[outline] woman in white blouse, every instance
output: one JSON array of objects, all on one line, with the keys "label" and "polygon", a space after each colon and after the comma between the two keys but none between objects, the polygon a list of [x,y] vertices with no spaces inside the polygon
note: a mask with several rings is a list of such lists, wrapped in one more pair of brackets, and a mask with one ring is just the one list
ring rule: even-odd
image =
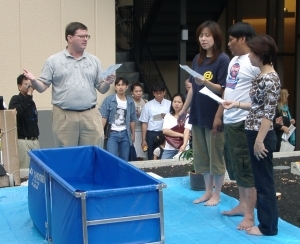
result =
[{"label": "woman in white blouse", "polygon": [[192,125],[188,123],[188,115],[185,122],[184,127],[183,133],[180,133],[170,129],[177,125],[177,123],[178,115],[182,108],[185,101],[185,97],[181,94],[175,94],[172,99],[170,109],[170,113],[166,114],[164,121],[162,130],[164,135],[166,136],[183,138],[183,144],[178,148],[176,148],[170,144],[166,137],[166,142],[163,154],[161,159],[170,159],[174,157],[178,152],[183,151],[187,148],[188,148],[188,143],[190,135],[190,133]]}]

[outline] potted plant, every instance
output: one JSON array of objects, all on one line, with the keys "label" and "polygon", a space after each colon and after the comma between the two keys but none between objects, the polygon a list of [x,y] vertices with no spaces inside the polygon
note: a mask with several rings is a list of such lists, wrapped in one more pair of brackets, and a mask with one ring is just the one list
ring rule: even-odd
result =
[{"label": "potted plant", "polygon": [[[192,171],[189,171],[191,189],[197,191],[206,189],[205,188],[204,177],[202,173],[196,173],[195,170],[190,170]],[[183,159],[190,160],[190,163],[194,164],[193,163],[193,150],[194,149],[190,148],[181,153],[179,157],[179,159]]]}]

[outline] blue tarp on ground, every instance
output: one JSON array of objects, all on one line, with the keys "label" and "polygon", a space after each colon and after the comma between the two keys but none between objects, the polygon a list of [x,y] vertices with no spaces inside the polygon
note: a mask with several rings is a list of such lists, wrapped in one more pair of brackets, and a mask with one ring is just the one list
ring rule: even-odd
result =
[{"label": "blue tarp on ground", "polygon": [[[188,177],[179,177],[173,178],[160,179],[169,186],[163,190],[164,200],[165,228],[165,243],[168,244],[190,244],[209,243],[213,244],[238,243],[259,243],[268,244],[283,243],[296,244],[300,243],[300,229],[280,219],[279,222],[279,235],[270,237],[264,236],[251,236],[242,231],[235,230],[237,225],[243,217],[227,217],[220,214],[221,211],[230,209],[237,205],[238,201],[231,197],[222,194],[220,205],[213,207],[206,207],[202,204],[193,205],[192,201],[203,193],[190,190],[188,184]],[[47,243],[39,233],[30,218],[27,204],[28,198],[26,185],[21,187],[5,188],[0,188],[0,243],[11,244],[43,244]]]}]

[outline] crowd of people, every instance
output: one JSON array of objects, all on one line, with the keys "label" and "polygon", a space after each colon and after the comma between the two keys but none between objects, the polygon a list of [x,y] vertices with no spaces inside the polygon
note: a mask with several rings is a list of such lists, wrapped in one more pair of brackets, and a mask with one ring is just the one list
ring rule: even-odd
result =
[{"label": "crowd of people", "polygon": [[[206,21],[197,28],[196,35],[199,46],[199,52],[192,61],[192,69],[202,75],[203,78],[189,77],[185,82],[186,94],[177,93],[169,100],[165,98],[166,86],[162,83],[155,83],[152,88],[153,99],[149,101],[143,98],[143,86],[137,82],[130,84],[125,77],[117,77],[113,74],[106,77],[101,76],[103,69],[99,59],[85,50],[89,37],[87,26],[78,22],[72,22],[65,28],[66,49],[48,58],[44,65],[41,75],[37,79],[27,68],[17,79],[19,94],[11,98],[8,108],[17,110],[18,143],[21,168],[29,168],[28,150],[39,148],[38,138],[39,134],[37,110],[33,98],[33,91],[43,92],[52,84],[52,129],[56,147],[87,145],[95,145],[103,147],[110,153],[126,161],[129,161],[130,147],[134,146],[138,160],[169,159],[193,145],[194,163],[195,172],[204,174],[205,193],[192,202],[196,204],[202,203],[206,206],[216,206],[222,200],[220,196],[226,169],[231,180],[236,180],[239,190],[240,202],[236,207],[221,214],[229,216],[242,215],[243,219],[236,228],[253,235],[277,235],[278,214],[272,164],[273,152],[279,151],[282,133],[288,134],[290,125],[296,123],[289,112],[288,103],[288,91],[281,88],[279,77],[273,67],[277,50],[274,40],[268,35],[256,35],[252,26],[243,22],[235,23],[228,31],[228,46],[233,56],[231,60],[222,50],[222,33],[218,24],[212,21]],[[97,90],[104,95],[109,89],[112,83],[115,88],[115,94],[106,97],[98,110],[97,105]],[[221,103],[198,91],[205,87],[224,100]],[[259,224],[255,226],[254,209],[256,204]],[[293,133],[289,138],[290,144],[295,145],[295,137]],[[131,96],[126,94],[127,89],[131,91]]]}]

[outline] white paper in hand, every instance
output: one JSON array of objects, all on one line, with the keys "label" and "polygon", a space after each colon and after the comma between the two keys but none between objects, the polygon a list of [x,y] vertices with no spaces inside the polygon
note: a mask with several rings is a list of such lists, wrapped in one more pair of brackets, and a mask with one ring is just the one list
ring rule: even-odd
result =
[{"label": "white paper in hand", "polygon": [[288,134],[284,133],[282,135],[282,139],[286,141],[287,141],[296,128],[295,126],[291,124],[289,127],[289,133]]},{"label": "white paper in hand", "polygon": [[181,68],[183,69],[191,75],[196,78],[203,79],[205,78],[200,74],[196,72],[190,68],[186,65],[183,65],[179,64],[180,68]]},{"label": "white paper in hand", "polygon": [[205,86],[205,87],[200,90],[199,92],[206,95],[210,97],[214,100],[218,102],[220,104],[221,104],[225,101],[224,100],[215,94],[211,91]]},{"label": "white paper in hand", "polygon": [[162,121],[163,119],[162,114],[157,114],[153,116],[153,120],[156,121]]},{"label": "white paper in hand", "polygon": [[110,66],[105,70],[105,71],[101,73],[100,77],[103,81],[104,80],[110,75],[115,73],[114,72],[123,64],[114,64]]}]

